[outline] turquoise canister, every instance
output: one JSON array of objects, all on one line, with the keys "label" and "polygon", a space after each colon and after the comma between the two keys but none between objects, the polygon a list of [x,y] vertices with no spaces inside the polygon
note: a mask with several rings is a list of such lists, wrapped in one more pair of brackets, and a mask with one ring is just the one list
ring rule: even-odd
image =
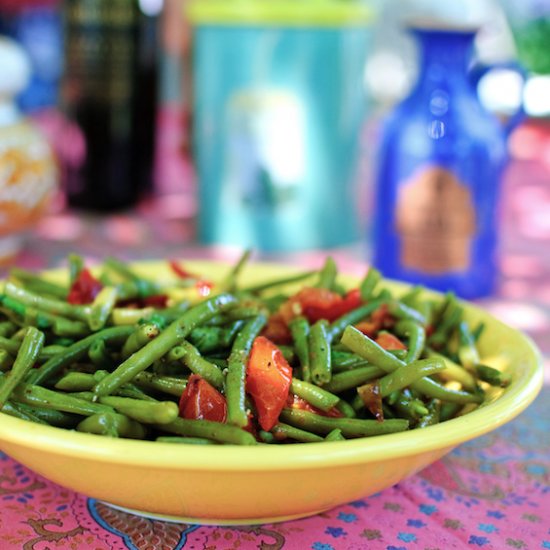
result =
[{"label": "turquoise canister", "polygon": [[369,45],[371,10],[363,2],[320,0],[258,2],[254,0],[216,1],[190,3],[189,14],[194,27],[193,112],[194,148],[198,183],[198,237],[200,242],[245,246],[264,251],[288,251],[315,248],[327,248],[348,244],[359,238],[356,189],[360,127],[366,114],[367,102],[363,83],[364,65]]}]

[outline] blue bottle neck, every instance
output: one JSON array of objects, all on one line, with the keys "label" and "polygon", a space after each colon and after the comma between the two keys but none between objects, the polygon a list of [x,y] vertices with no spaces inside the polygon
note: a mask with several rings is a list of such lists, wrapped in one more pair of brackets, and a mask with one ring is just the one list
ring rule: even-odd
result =
[{"label": "blue bottle neck", "polygon": [[416,88],[431,88],[435,85],[454,88],[459,87],[470,86],[467,74],[472,54],[475,32],[469,30],[425,29],[413,28],[412,32],[420,47],[420,71]]}]

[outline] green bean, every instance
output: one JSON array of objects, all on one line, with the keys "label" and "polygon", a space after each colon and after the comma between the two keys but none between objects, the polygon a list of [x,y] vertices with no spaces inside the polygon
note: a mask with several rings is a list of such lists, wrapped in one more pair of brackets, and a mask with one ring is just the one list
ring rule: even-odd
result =
[{"label": "green bean", "polygon": [[105,325],[116,303],[118,296],[116,288],[107,286],[107,287],[102,288],[94,300],[90,307],[87,321],[89,326],[92,331],[97,331],[102,329]]},{"label": "green bean", "polygon": [[69,272],[69,282],[71,286],[78,278],[85,266],[84,259],[79,255],[72,253],[67,256]]},{"label": "green bean", "polygon": [[[395,406],[403,414],[411,415],[413,418],[418,419],[418,418],[426,415],[429,411],[425,405],[420,399],[416,398],[407,397],[406,399],[398,400]],[[403,407],[407,409],[407,412],[403,411]]]},{"label": "green bean", "polygon": [[4,372],[9,370],[12,366],[14,362],[14,358],[9,352],[4,349],[0,349],[0,372]]},{"label": "green bean", "polygon": [[134,379],[134,381],[138,386],[149,389],[162,392],[180,398],[187,384],[187,380],[183,378],[170,377],[166,376],[162,376],[146,371],[145,371],[138,374]]},{"label": "green bean", "polygon": [[196,305],[182,315],[179,320],[175,321],[158,336],[119,365],[116,369],[97,384],[93,391],[99,396],[107,396],[123,384],[132,380],[138,373],[143,371],[188,336],[194,327],[204,322],[217,313],[234,305],[237,301],[233,296],[226,294],[220,294]]},{"label": "green bean", "polygon": [[68,429],[73,429],[81,419],[82,417],[78,415],[64,412],[53,409],[42,408],[29,406],[22,403],[18,403],[17,406],[20,410],[34,417],[41,423],[56,427]]},{"label": "green bean", "polygon": [[475,343],[477,343],[481,337],[481,336],[485,329],[485,324],[484,322],[480,322],[472,331],[472,339],[473,337]]},{"label": "green bean", "polygon": [[25,384],[19,384],[13,392],[13,399],[15,401],[39,408],[50,408],[55,410],[88,416],[98,413],[107,412],[113,412],[112,408],[102,404],[90,402],[80,398],[66,394],[59,393],[40,386]]},{"label": "green bean", "polygon": [[192,372],[199,375],[216,388],[220,390],[223,388],[225,380],[222,371],[215,365],[205,359],[193,345],[186,341],[183,341],[180,346],[184,352],[182,358],[182,360],[186,367]]},{"label": "green bean", "polygon": [[242,327],[245,321],[240,320],[233,322],[229,327],[204,326],[198,327],[191,332],[188,339],[190,343],[194,345],[201,353],[206,354],[225,349],[231,346],[236,335]]},{"label": "green bean", "polygon": [[315,407],[323,411],[327,412],[335,407],[339,403],[340,399],[339,397],[317,386],[295,378],[293,378],[291,384],[290,390],[293,393]]},{"label": "green bean", "polygon": [[463,407],[462,404],[458,403],[446,402],[442,402],[440,409],[440,422],[446,421],[456,416]]},{"label": "green bean", "polygon": [[51,377],[56,375],[64,368],[81,359],[87,354],[90,347],[96,340],[104,340],[106,344],[111,342],[114,344],[124,342],[133,329],[132,327],[111,327],[98,332],[84,338],[67,347],[64,352],[50,358],[39,368],[34,370],[28,377],[28,382],[35,384],[42,384]]},{"label": "green bean", "polygon": [[427,325],[427,320],[425,316],[415,309],[397,300],[392,300],[388,302],[388,312],[393,316],[400,320],[405,320],[412,321],[422,326]]},{"label": "green bean", "polygon": [[[155,310],[154,317],[162,319],[165,324],[169,324],[177,319],[186,311],[190,308],[190,302],[186,300],[178,302],[171,306],[161,310]],[[148,319],[152,320],[152,318],[148,315],[143,316]]]},{"label": "green bean", "polygon": [[360,368],[368,366],[373,366],[367,361],[362,359],[354,362],[349,362],[338,365],[333,364],[332,368],[333,372],[333,376],[341,373],[346,372]]},{"label": "green bean", "polygon": [[438,373],[445,369],[445,363],[440,359],[434,358],[415,361],[405,365],[386,375],[379,380],[380,394],[383,398],[396,391],[398,391],[410,386],[416,381],[426,376]]},{"label": "green bean", "polygon": [[266,290],[282,286],[286,286],[295,283],[302,282],[314,275],[318,273],[315,271],[308,271],[285,277],[279,278],[274,280],[246,287],[240,290],[245,293],[254,294],[262,292]]},{"label": "green bean", "polygon": [[448,293],[443,304],[440,309],[439,313],[439,317],[437,320],[436,329],[429,338],[429,343],[433,346],[442,346],[447,340],[451,331],[455,329],[461,320],[462,316],[462,310],[457,301],[456,296],[452,293]]},{"label": "green bean", "polygon": [[71,392],[82,392],[91,390],[97,382],[97,378],[94,377],[94,375],[75,371],[76,372],[68,372],[54,384],[55,389]]},{"label": "green bean", "polygon": [[277,443],[277,441],[274,435],[270,432],[265,431],[260,429],[258,432],[258,436],[262,443],[270,444]]},{"label": "green bean", "polygon": [[206,356],[205,359],[216,366],[220,369],[223,370],[227,368],[228,364],[227,359],[225,359],[213,356]]},{"label": "green bean", "polygon": [[275,425],[271,431],[275,438],[275,440],[282,441],[280,440],[291,439],[300,442],[306,443],[321,442],[325,439],[315,434],[295,427],[281,422],[280,422]]},{"label": "green bean", "polygon": [[136,439],[144,439],[147,433],[145,428],[138,422],[124,415],[110,412],[94,414],[86,418],[77,425],[77,431],[95,434],[112,437],[124,437]]},{"label": "green bean", "polygon": [[147,323],[138,326],[130,335],[124,344],[121,352],[121,356],[126,359],[157,337],[161,331],[157,324],[153,323]]},{"label": "green bean", "polygon": [[399,416],[406,418],[412,421],[417,421],[430,412],[423,402],[419,399],[412,397],[409,391],[405,390],[402,391],[396,392],[396,397],[391,402],[392,409],[396,411]]},{"label": "green bean", "polygon": [[12,268],[10,271],[10,277],[14,278],[23,283],[29,289],[36,293],[49,295],[65,301],[69,290],[64,286],[47,280],[35,274],[19,268]]},{"label": "green bean", "polygon": [[[392,355],[367,336],[363,334],[355,328],[350,326],[344,332],[342,338],[342,342],[346,345],[354,352],[363,357],[373,364],[381,368],[387,372],[392,372],[406,364]],[[423,378],[411,384],[411,387],[430,397],[440,399],[443,401],[450,401],[462,403],[479,403],[483,401],[483,397],[480,393],[471,394],[467,392],[451,390],[442,386],[430,378]]]},{"label": "green bean", "polygon": [[436,358],[443,361],[446,367],[444,371],[438,373],[439,378],[448,382],[455,381],[461,384],[465,390],[473,392],[477,391],[478,385],[473,375],[462,366],[456,363],[446,356],[440,354],[429,348],[427,348],[425,352],[426,357],[431,358]]},{"label": "green bean", "polygon": [[117,389],[114,393],[115,396],[150,402],[154,402],[159,401],[147,393],[140,387],[133,383],[127,383]]},{"label": "green bean", "polygon": [[137,291],[137,295],[141,298],[153,295],[159,291],[159,285],[138,275],[124,263],[117,259],[109,256],[104,262],[104,267],[105,267],[115,272],[126,281],[135,285]]},{"label": "green bean", "polygon": [[409,421],[402,419],[392,419],[381,422],[376,420],[367,420],[352,418],[334,418],[322,416],[304,410],[290,409],[283,409],[280,417],[282,421],[304,430],[323,435],[327,435],[335,429],[340,429],[345,438],[366,437],[399,432],[407,430],[409,426]]},{"label": "green bean", "polygon": [[332,290],[335,284],[338,271],[337,265],[333,258],[329,256],[326,259],[323,266],[319,272],[319,280],[315,286],[319,288],[324,288],[330,290]]},{"label": "green bean", "polygon": [[168,364],[172,364],[181,362],[186,352],[186,351],[182,345],[177,345],[168,352],[162,359],[162,361]]},{"label": "green bean", "polygon": [[[139,309],[131,308],[122,308],[118,307],[113,309],[110,320],[113,325],[120,326],[134,325],[143,319],[146,319],[153,314],[155,310],[151,307],[147,307]],[[121,298],[119,294],[119,299]]]},{"label": "green bean", "polygon": [[3,321],[1,322],[0,323],[0,337],[9,338],[17,331],[17,325],[10,321]]},{"label": "green bean", "polygon": [[50,345],[50,346],[54,346],[63,347],[65,348],[75,343],[75,340],[71,338],[67,337],[57,337],[53,339],[52,338]]},{"label": "green bean", "polygon": [[227,403],[227,422],[241,428],[248,424],[248,417],[245,405],[245,384],[246,368],[248,359],[253,342],[264,326],[267,320],[265,316],[261,315],[247,322],[240,333],[235,340],[228,361],[228,366],[226,380],[225,391]]},{"label": "green bean", "polygon": [[[91,401],[94,397],[91,391],[97,382],[101,380],[108,375],[108,371],[103,370],[99,370],[92,374],[75,371],[69,372],[56,382],[55,387],[57,389],[69,392],[73,392],[72,395],[78,397]],[[143,392],[138,386],[131,384],[125,384],[116,391],[116,396],[149,401],[157,401]],[[164,380],[157,385],[155,384],[141,384],[146,387],[151,387],[155,386],[153,389],[158,389],[157,386],[168,385]],[[185,386],[185,382],[179,385],[180,392],[176,394],[179,398]],[[165,393],[174,394],[174,387],[172,386],[170,391]],[[80,392],[77,396],[75,392]],[[139,374],[136,380],[137,384]],[[151,374],[149,373],[140,373],[143,374]]]},{"label": "green bean", "polygon": [[314,323],[311,328],[308,339],[309,355],[309,359],[311,374],[311,378],[314,383],[318,385],[323,385],[330,382],[332,375],[331,352],[328,330],[329,326],[326,320],[322,319]]},{"label": "green bean", "polygon": [[340,367],[346,368],[349,367],[353,368],[355,366],[359,363],[364,363],[364,359],[351,352],[338,349],[334,344],[331,349],[331,360],[333,368]]},{"label": "green bean", "polygon": [[336,404],[335,408],[345,417],[350,418],[354,418],[357,416],[354,408],[346,401],[342,399],[341,398],[337,404]]},{"label": "green bean", "polygon": [[407,352],[403,362],[408,363],[419,359],[423,352],[426,340],[426,333],[424,328],[416,322],[411,320],[401,320],[395,326],[395,332],[400,336],[405,336],[408,340]]},{"label": "green bean", "polygon": [[48,425],[49,423],[40,419],[39,417],[34,415],[30,412],[23,409],[20,404],[11,403],[10,401],[7,401],[2,409],[2,413],[4,413],[15,418],[32,422],[39,424]]},{"label": "green bean", "polygon": [[93,342],[90,346],[88,351],[88,355],[93,364],[98,368],[103,369],[110,369],[113,365],[113,360],[109,352],[104,340],[99,339]]},{"label": "green bean", "polygon": [[7,281],[4,290],[6,295],[16,301],[30,308],[46,311],[52,314],[72,319],[83,321],[87,321],[91,310],[88,306],[74,305],[70,304],[65,301],[49,298],[31,292],[11,281]]},{"label": "green bean", "polygon": [[290,322],[289,327],[300,366],[302,379],[306,382],[311,382],[311,376],[309,352],[309,345],[308,340],[310,329],[309,323],[305,317],[296,317]]},{"label": "green bean", "polygon": [[493,386],[500,387],[507,387],[510,383],[512,379],[511,374],[500,371],[492,367],[485,365],[479,364],[475,366],[475,371],[479,379]]},{"label": "green bean", "polygon": [[100,403],[111,407],[120,413],[125,415],[130,418],[144,424],[166,424],[175,420],[178,416],[179,411],[177,404],[171,401],[164,401],[160,402],[154,401],[146,401],[116,396],[106,396],[98,398]]},{"label": "green bean", "polygon": [[379,283],[382,277],[380,272],[374,267],[370,267],[366,275],[361,282],[359,287],[360,291],[360,295],[363,301],[367,302],[371,299],[374,293],[375,288]]},{"label": "green bean", "polygon": [[71,320],[40,310],[28,306],[6,295],[0,296],[0,303],[4,312],[15,322],[22,325],[30,325],[35,326],[41,330],[50,329],[56,334],[60,336],[82,336],[88,333],[89,329],[85,323],[75,320]]},{"label": "green bean", "polygon": [[472,371],[476,365],[480,363],[480,358],[475,344],[475,340],[469,329],[467,324],[463,321],[458,324],[459,342],[458,355],[460,362],[465,369]]},{"label": "green bean", "polygon": [[21,343],[26,333],[26,328],[24,325],[23,327],[19,327],[17,331],[10,337],[10,340]]},{"label": "green bean", "polygon": [[[21,345],[22,340],[17,340],[5,338],[0,336],[0,349],[1,349],[9,353],[10,355],[15,356],[18,352]],[[37,359],[37,362],[41,362],[45,361],[58,354],[62,352],[66,349],[64,346],[50,345],[42,348]],[[22,332],[23,336],[26,331],[26,327]]]},{"label": "green bean", "polygon": [[441,401],[437,400],[432,400],[428,405],[428,413],[422,417],[419,421],[416,426],[418,428],[425,428],[432,425],[438,424],[440,420]]},{"label": "green bean", "polygon": [[386,372],[382,369],[373,365],[369,365],[367,366],[361,367],[348,371],[338,373],[333,375],[331,381],[323,386],[323,389],[336,394],[340,393],[371,381],[379,377]]},{"label": "green bean", "polygon": [[366,318],[379,308],[384,303],[384,299],[376,299],[349,312],[334,321],[331,325],[329,331],[329,337],[331,342],[337,341],[341,336],[347,326],[356,324]]},{"label": "green bean", "polygon": [[245,319],[251,318],[263,313],[266,314],[270,311],[268,309],[255,303],[251,304],[247,304],[243,302],[243,304],[232,309],[222,315],[218,315],[214,317],[208,322],[207,326],[221,327],[228,324],[233,323],[229,328],[233,329],[236,324],[237,328],[243,324]]},{"label": "green bean", "polygon": [[417,304],[420,296],[424,292],[424,287],[419,285],[415,285],[408,291],[404,294],[400,296],[399,301],[403,304],[407,306],[412,307],[416,309],[415,305]]},{"label": "green bean", "polygon": [[342,430],[337,428],[329,432],[324,439],[326,440],[324,441],[338,441],[345,440],[345,438],[342,434]]},{"label": "green bean", "polygon": [[0,388],[0,411],[18,384],[23,380],[29,371],[34,365],[45,340],[44,334],[34,327],[28,327],[24,338],[12,368],[3,378]]},{"label": "green bean", "polygon": [[250,258],[252,250],[248,249],[243,253],[222,282],[220,288],[227,292],[236,292],[238,285],[238,279],[242,271],[248,262]]},{"label": "green bean", "polygon": [[194,437],[203,438],[223,443],[239,445],[255,445],[257,443],[253,435],[242,429],[233,425],[205,420],[190,420],[181,418],[177,418],[172,423],[154,426],[162,431],[186,437]]},{"label": "green bean", "polygon": [[386,350],[390,353],[395,357],[405,362],[407,358],[408,354],[408,353],[406,349],[389,349],[391,350]]},{"label": "green bean", "polygon": [[204,445],[217,445],[216,441],[211,440],[203,438],[193,437],[162,436],[156,438],[156,442],[179,444]]},{"label": "green bean", "polygon": [[280,344],[276,347],[278,347],[286,361],[289,363],[294,363],[296,359],[296,355],[294,350],[292,346],[282,345],[284,344]]}]

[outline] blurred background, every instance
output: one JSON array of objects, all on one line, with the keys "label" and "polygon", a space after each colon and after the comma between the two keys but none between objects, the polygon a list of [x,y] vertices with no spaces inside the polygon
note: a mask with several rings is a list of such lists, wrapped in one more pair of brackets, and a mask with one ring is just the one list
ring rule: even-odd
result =
[{"label": "blurred background", "polygon": [[[550,248],[550,0],[465,0],[454,2],[413,0],[0,0],[0,217],[0,254],[5,262],[35,267],[54,266],[72,248],[96,259],[110,253],[129,258],[179,256],[209,253],[231,256],[244,247],[252,247],[266,258],[317,258],[320,251],[364,263],[374,261],[390,276],[423,282],[438,288],[453,287],[466,297],[494,295],[498,289],[519,297],[531,286],[515,277],[547,273],[542,251]],[[400,188],[414,180],[420,187],[403,221],[400,217]],[[399,232],[413,222],[420,233],[408,252]],[[419,26],[430,31],[430,41],[410,29]],[[456,36],[470,36],[472,44],[458,45]],[[421,212],[422,228],[409,212]],[[441,213],[426,223],[425,211]],[[431,166],[430,175],[418,172],[422,166]],[[437,240],[422,233],[452,236]],[[550,301],[550,288],[544,286],[545,300]]]}]

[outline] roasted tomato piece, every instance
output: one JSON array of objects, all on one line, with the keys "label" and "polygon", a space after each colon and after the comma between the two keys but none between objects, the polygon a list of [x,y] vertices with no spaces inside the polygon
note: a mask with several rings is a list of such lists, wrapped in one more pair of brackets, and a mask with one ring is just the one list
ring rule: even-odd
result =
[{"label": "roasted tomato piece", "polygon": [[211,282],[201,278],[194,274],[190,272],[180,264],[174,260],[169,260],[169,265],[174,274],[178,277],[182,279],[196,279],[195,287],[199,296],[202,297],[206,297],[210,295],[214,284]]},{"label": "roasted tomato piece", "polygon": [[194,374],[189,377],[187,385],[180,399],[179,406],[180,416],[187,419],[207,420],[219,422],[225,422],[227,414],[227,407],[225,398],[220,392],[200,376]]},{"label": "roasted tomato piece", "polygon": [[386,331],[381,331],[377,336],[375,340],[380,346],[387,350],[403,350],[407,349],[406,345],[396,336]]},{"label": "roasted tomato piece", "polygon": [[308,402],[302,398],[293,394],[290,394],[287,400],[286,407],[291,408],[302,410],[320,415],[321,416],[333,417],[338,418],[343,417],[343,414],[335,407],[326,412],[322,410],[315,407]]},{"label": "roasted tomato piece", "polygon": [[383,328],[389,328],[393,325],[395,321],[393,317],[389,312],[387,306],[384,304],[374,311],[371,315],[369,319],[362,321],[354,326],[364,334],[372,338]]},{"label": "roasted tomato piece", "polygon": [[275,344],[284,345],[292,343],[292,336],[284,317],[279,313],[274,313],[269,318],[266,326],[262,332],[262,335],[270,340]]},{"label": "roasted tomato piece", "polygon": [[325,319],[331,322],[348,312],[358,307],[362,302],[359,290],[355,289],[350,291],[343,297],[337,293],[327,289],[323,288],[306,287],[290,298],[281,307],[279,312],[287,324],[294,318],[301,315],[305,316],[312,324],[320,319]]},{"label": "roasted tomato piece", "polygon": [[265,336],[258,336],[253,343],[247,367],[246,382],[246,391],[252,398],[257,412],[258,422],[263,430],[270,431],[276,423],[288,397],[292,376],[292,370],[279,348]]},{"label": "roasted tomato piece", "polygon": [[71,286],[68,295],[67,300],[70,304],[79,305],[92,303],[97,295],[102,290],[103,286],[100,281],[93,276],[87,268],[83,268],[78,275]]}]

